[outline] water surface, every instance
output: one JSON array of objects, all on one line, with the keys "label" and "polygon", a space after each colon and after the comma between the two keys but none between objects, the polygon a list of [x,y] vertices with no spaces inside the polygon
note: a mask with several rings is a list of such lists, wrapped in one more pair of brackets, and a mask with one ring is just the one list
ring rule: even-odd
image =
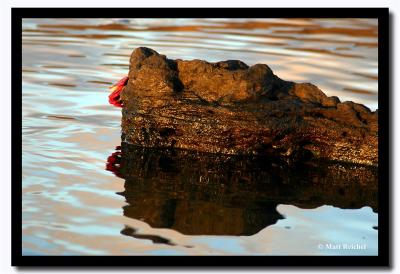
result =
[{"label": "water surface", "polygon": [[[377,109],[377,20],[363,19],[88,19],[23,19],[23,91],[22,95],[23,115],[22,128],[23,190],[23,255],[131,255],[138,254],[159,255],[232,254],[331,255],[377,255],[377,223],[376,196],[362,196],[363,189],[356,185],[320,186],[312,189],[307,183],[312,177],[291,179],[302,181],[294,192],[290,184],[283,188],[279,183],[286,182],[276,170],[269,174],[271,185],[265,184],[266,178],[252,177],[252,171],[243,172],[239,177],[244,181],[236,182],[238,174],[211,181],[190,167],[174,173],[156,173],[158,177],[141,176],[150,172],[144,159],[133,176],[120,176],[117,169],[110,169],[106,162],[111,154],[120,157],[115,147],[120,145],[120,109],[107,105],[108,87],[128,72],[129,56],[133,49],[140,46],[150,47],[170,58],[219,60],[240,59],[248,64],[267,63],[281,79],[317,84],[326,94],[364,104],[373,110]],[[360,248],[344,248],[344,244],[360,245]],[[333,190],[338,193],[329,199]],[[292,193],[303,193],[304,197]]]}]

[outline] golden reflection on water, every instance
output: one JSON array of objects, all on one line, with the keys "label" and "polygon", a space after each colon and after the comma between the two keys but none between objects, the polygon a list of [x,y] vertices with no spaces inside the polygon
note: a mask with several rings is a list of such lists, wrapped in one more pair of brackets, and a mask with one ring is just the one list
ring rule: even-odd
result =
[{"label": "golden reflection on water", "polygon": [[[105,170],[105,161],[120,142],[120,111],[108,105],[108,86],[128,73],[129,53],[138,46],[150,47],[171,58],[219,60],[240,59],[248,64],[265,63],[282,79],[315,84],[329,95],[337,95],[342,101],[349,100],[365,104],[372,109],[377,109],[377,20],[369,19],[103,19],[24,19],[22,40],[23,106],[23,253],[27,255],[56,254],[234,254],[322,254],[314,247],[322,241],[366,241],[370,247],[364,254],[376,254],[377,231],[371,228],[377,224],[377,215],[367,206],[357,210],[343,210],[328,205],[309,210],[301,209],[305,204],[277,206],[273,211],[286,217],[267,227],[260,226],[254,235],[231,236],[199,235],[186,235],[172,229],[151,227],[146,221],[123,212],[125,208],[133,205],[133,201],[117,194],[127,190],[124,186],[125,180]],[[298,239],[296,245],[286,239]],[[218,210],[210,206],[210,212]]]}]

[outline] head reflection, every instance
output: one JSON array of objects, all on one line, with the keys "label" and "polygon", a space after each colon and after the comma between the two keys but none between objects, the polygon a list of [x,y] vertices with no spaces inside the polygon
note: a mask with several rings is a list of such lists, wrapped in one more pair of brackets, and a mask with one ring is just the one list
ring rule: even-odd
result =
[{"label": "head reflection", "polygon": [[[274,159],[218,155],[167,149],[160,150],[139,147],[123,143],[108,159],[106,169],[125,180],[125,191],[118,194],[125,196],[127,204],[123,209],[125,216],[147,222],[152,228],[169,228],[187,235],[252,235],[284,218],[276,209],[278,204],[289,204],[304,208],[313,208],[325,205],[331,205],[342,208],[359,208],[370,205],[377,212],[377,170],[367,167],[328,163],[310,163],[299,165],[293,165]],[[125,227],[123,235],[127,235]]]}]

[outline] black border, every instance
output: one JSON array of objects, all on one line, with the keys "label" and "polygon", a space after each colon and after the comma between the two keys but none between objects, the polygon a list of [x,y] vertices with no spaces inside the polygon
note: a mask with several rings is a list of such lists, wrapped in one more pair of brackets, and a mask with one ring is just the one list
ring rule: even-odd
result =
[{"label": "black border", "polygon": [[[12,8],[12,91],[12,154],[11,158],[12,162],[12,266],[148,266],[152,267],[167,266],[199,266],[203,267],[212,266],[226,267],[241,266],[336,266],[390,266],[389,245],[390,228],[389,223],[389,189],[390,185],[389,130],[390,121],[389,112],[390,95],[389,84],[389,8],[383,8]],[[379,145],[379,205],[378,256],[22,256],[22,152],[22,24],[22,18],[114,18],[112,17],[153,18],[274,18],[280,17],[285,18],[378,18],[378,40],[379,44],[378,55],[378,73]]]}]

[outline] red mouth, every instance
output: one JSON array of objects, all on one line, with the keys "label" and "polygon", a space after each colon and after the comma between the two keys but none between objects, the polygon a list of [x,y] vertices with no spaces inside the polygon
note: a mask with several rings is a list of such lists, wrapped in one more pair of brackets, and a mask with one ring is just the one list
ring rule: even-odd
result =
[{"label": "red mouth", "polygon": [[124,77],[115,84],[114,85],[110,87],[110,91],[112,91],[112,92],[109,96],[109,103],[117,107],[123,107],[123,103],[120,97],[120,94],[127,83],[129,78],[128,77]]}]

